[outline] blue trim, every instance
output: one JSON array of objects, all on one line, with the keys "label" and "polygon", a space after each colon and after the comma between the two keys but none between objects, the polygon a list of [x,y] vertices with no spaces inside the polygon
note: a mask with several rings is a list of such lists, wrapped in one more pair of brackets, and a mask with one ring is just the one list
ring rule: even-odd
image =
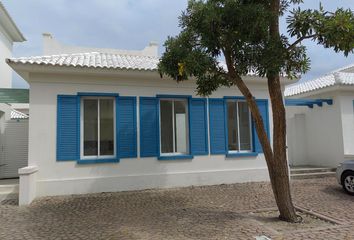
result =
[{"label": "blue trim", "polygon": [[194,156],[192,155],[176,155],[172,156],[160,156],[159,155],[158,160],[189,160],[194,158]]},{"label": "blue trim", "polygon": [[142,157],[144,156],[141,156],[141,152],[142,140],[141,135],[142,123],[141,119],[142,113],[141,114],[142,109],[141,104],[141,99],[143,99],[143,97],[139,97],[139,153],[140,157]]},{"label": "blue trim", "polygon": [[[224,99],[224,123],[225,139],[225,152],[227,155],[228,151],[228,115],[227,102],[225,96]],[[239,99],[237,98],[231,98],[234,99]]]},{"label": "blue trim", "polygon": [[191,98],[186,99],[188,100],[188,137],[189,153],[192,153],[191,136],[191,117],[190,113],[191,105]]},{"label": "blue trim", "polygon": [[[56,133],[56,161],[75,161],[80,158],[77,154],[77,147],[74,151],[73,150],[74,154],[70,154],[69,158],[68,153],[60,151],[60,145],[62,148],[63,140],[62,138],[61,140],[61,134],[63,130],[62,121],[61,117],[63,113],[62,104],[63,99],[67,98],[71,98],[73,99],[77,97],[78,96],[74,95],[63,94],[61,95],[57,95],[57,113],[56,122],[57,126],[56,127],[57,132]],[[76,121],[76,126],[75,130],[77,133],[77,128],[78,126]],[[77,103],[77,98],[76,100],[76,105]],[[76,140],[76,145],[77,143],[77,138]],[[72,117],[76,117],[78,116],[74,116]],[[77,121],[77,120],[78,119],[74,120]]]},{"label": "blue trim", "polygon": [[265,101],[266,105],[266,125],[264,126],[269,140],[270,140],[270,131],[269,116],[269,103],[267,99],[256,99],[258,100]]},{"label": "blue trim", "polygon": [[251,152],[243,153],[239,152],[241,153],[228,153],[226,154],[226,158],[230,158],[243,157],[254,157],[258,156],[259,153],[257,152]]},{"label": "blue trim", "polygon": [[158,159],[160,158],[161,152],[161,146],[160,142],[161,142],[160,130],[161,126],[160,121],[160,99],[157,99],[157,112],[156,110],[157,117],[156,115],[157,119],[158,126],[157,129],[157,139],[158,137],[157,146],[157,152],[158,150],[157,155]]},{"label": "blue trim", "polygon": [[245,100],[245,97],[241,96],[225,96],[222,98],[227,99],[241,100]]},{"label": "blue trim", "polygon": [[[136,111],[137,97],[133,96],[121,96],[116,98],[116,114],[117,124],[116,128],[117,146],[116,144],[117,152],[119,153],[119,157],[120,159],[129,158],[136,158],[137,156],[137,113]],[[135,140],[135,146],[134,152],[133,154],[129,154],[129,156],[122,156],[121,152],[119,152],[119,139],[120,141],[119,135],[121,130],[119,125],[120,121],[119,109],[120,105],[119,104],[119,100],[132,100],[133,102],[133,137]]]},{"label": "blue trim", "polygon": [[205,110],[204,119],[206,126],[205,130],[205,134],[206,138],[205,137],[206,150],[207,150],[205,154],[205,155],[209,155],[210,151],[209,146],[209,136],[208,131],[209,127],[208,114],[209,109],[208,104],[209,104],[209,100],[208,98],[204,98],[205,100],[205,107],[204,105]]},{"label": "blue trim", "polygon": [[[225,118],[224,116],[225,124],[225,147],[226,157],[233,157],[252,156],[256,156],[260,153],[256,151],[255,141],[257,133],[256,132],[254,122],[252,115],[251,114],[252,122],[251,120],[252,134],[252,152],[246,153],[235,153],[229,154],[228,151],[228,121],[228,116],[227,101],[224,101],[224,110]],[[269,116],[268,99],[256,99],[256,103],[263,101],[266,103],[266,119],[262,120],[265,121],[265,126],[266,133],[269,139],[270,134],[269,131]],[[229,99],[237,101],[238,100],[245,100],[245,98],[244,97],[234,96],[225,96],[224,98],[225,100]]]},{"label": "blue trim", "polygon": [[137,149],[138,149],[137,136],[137,97],[133,96],[135,97],[129,97],[131,98],[135,101],[133,101],[134,117],[134,122],[133,126],[134,125],[133,129],[134,133],[135,143],[136,147],[134,157],[133,155],[130,157],[135,158],[139,157],[138,156]]},{"label": "blue trim", "polygon": [[115,158],[111,159],[81,159],[81,108],[80,110],[81,104],[81,97],[84,96],[93,96],[97,97],[104,96],[108,96],[106,93],[92,93],[92,95],[87,95],[82,93],[78,93],[77,97],[78,115],[77,120],[78,118],[78,138],[77,136],[78,142],[77,159],[77,163],[80,164],[104,163],[108,163],[119,162],[118,145],[118,116],[119,118],[118,109],[118,96],[120,95],[116,94],[112,95],[113,94],[108,95],[114,97],[115,97],[115,104],[116,110],[115,108],[116,114],[116,123],[115,121],[116,126],[115,128],[116,132],[115,136],[116,146]]},{"label": "blue trim", "polygon": [[105,163],[118,163],[119,161],[119,159],[117,158],[111,158],[107,159],[81,159],[76,162],[79,164],[88,164]]},{"label": "blue trim", "polygon": [[91,92],[78,92],[77,95],[80,96],[93,96],[97,97],[104,96],[113,97],[117,97],[120,95],[117,93],[107,93]]},{"label": "blue trim", "polygon": [[118,110],[119,106],[119,97],[117,97],[119,96],[115,97],[115,111],[116,117],[115,128],[116,132],[115,134],[116,142],[115,146],[116,150],[116,154],[115,152],[117,158],[119,159],[118,149],[119,133],[119,108]]},{"label": "blue trim", "polygon": [[[159,125],[158,127],[159,122],[158,121],[159,111],[158,106],[159,108],[158,102],[159,104],[158,98],[154,97],[139,97],[139,104],[140,132],[139,130],[140,136],[140,156],[141,158],[146,157],[157,157],[159,153],[159,143],[160,139],[159,134]],[[145,113],[146,110],[144,105],[146,100],[147,101],[151,101],[155,104],[153,105],[148,105],[146,106],[150,108],[151,106],[155,107],[152,109],[148,109],[149,111],[151,110],[155,111],[156,117],[155,121],[153,123],[154,127],[156,127],[155,131],[156,135],[156,140],[154,135],[153,137],[152,135],[152,140],[154,141],[148,144],[145,141],[147,136],[144,136],[144,135],[143,126],[145,123],[142,118],[143,116],[143,112]],[[151,151],[148,150],[150,149]]]},{"label": "blue trim", "polygon": [[190,95],[177,95],[161,94],[157,94],[156,97],[159,98],[172,98],[170,99],[175,98],[181,98],[188,99],[193,97]]},{"label": "blue trim", "polygon": [[77,124],[78,128],[77,133],[77,147],[78,145],[77,154],[77,160],[80,160],[81,154],[81,138],[80,140],[81,134],[81,100],[80,96],[77,96]]},{"label": "blue trim", "polygon": [[[161,94],[157,94],[156,96],[158,100],[157,101],[157,115],[158,127],[157,131],[158,141],[158,155],[157,153],[158,160],[171,160],[169,159],[165,159],[165,157],[163,155],[161,158],[161,148],[160,144],[161,140],[160,131],[161,126],[160,121],[160,98],[173,99],[177,99],[175,98],[182,99],[186,99],[188,102],[188,121],[189,127],[188,125],[189,129],[191,124],[190,119],[190,108],[192,95],[171,95]],[[190,129],[187,130],[189,130],[188,134],[189,144],[189,152],[191,152],[191,140]],[[190,155],[181,155],[184,156],[192,156]],[[178,159],[180,158],[175,158]]]},{"label": "blue trim", "polygon": [[61,102],[60,100],[62,95],[57,95],[57,114],[56,123],[57,127],[56,138],[56,159],[58,162],[59,156],[59,145],[58,147],[60,139],[59,136],[61,131],[61,127],[60,120],[59,116],[61,116]]},{"label": "blue trim", "polygon": [[61,129],[61,124],[59,124],[60,122],[60,116],[62,115],[61,106],[61,98],[63,97],[67,97],[71,96],[72,98],[72,95],[57,95],[57,126],[56,141],[57,139],[56,146],[56,160],[59,161],[74,161],[77,159],[61,159],[60,154],[58,148],[59,150],[59,145],[60,139],[59,137],[62,130]]},{"label": "blue trim", "polygon": [[[212,115],[211,106],[213,101],[217,102],[222,100],[224,113],[225,115],[225,103],[224,105],[225,100],[222,98],[208,98],[208,100],[209,124],[208,129],[209,127],[209,131],[210,139],[209,137],[210,147],[210,154],[213,155],[222,155],[226,154],[225,148],[226,149],[225,145],[223,150],[215,150],[215,146],[214,149],[213,151],[212,142],[214,139],[215,138],[214,133],[211,129],[214,127],[211,123],[211,119]],[[225,117],[224,115],[224,136],[225,134]],[[224,137],[224,141],[226,141],[225,139],[225,135]]]},{"label": "blue trim", "polygon": [[327,103],[329,105],[333,105],[333,100],[331,99],[285,99],[285,106],[306,106],[310,108],[313,108],[314,105],[321,107],[323,106],[323,103]]}]

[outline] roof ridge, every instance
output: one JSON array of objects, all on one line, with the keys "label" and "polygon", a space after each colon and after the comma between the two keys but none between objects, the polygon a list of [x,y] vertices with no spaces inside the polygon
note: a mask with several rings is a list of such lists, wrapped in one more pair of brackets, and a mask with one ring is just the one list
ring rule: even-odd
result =
[{"label": "roof ridge", "polygon": [[342,72],[344,70],[354,67],[354,63],[347,65],[343,67],[336,69],[330,72],[331,73],[338,72]]}]

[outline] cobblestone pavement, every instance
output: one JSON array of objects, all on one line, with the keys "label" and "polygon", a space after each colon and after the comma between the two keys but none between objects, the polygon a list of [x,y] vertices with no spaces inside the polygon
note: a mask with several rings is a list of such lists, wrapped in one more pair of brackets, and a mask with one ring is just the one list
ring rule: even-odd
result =
[{"label": "cobblestone pavement", "polygon": [[4,202],[0,205],[0,239],[117,239],[121,240],[132,239],[255,239],[255,236],[265,235],[275,239],[354,239],[354,198],[345,194],[337,184],[334,178],[323,178],[319,179],[296,180],[292,182],[295,204],[303,208],[314,211],[335,219],[342,224],[319,228],[280,233],[248,217],[247,212],[275,207],[270,185],[266,183],[251,183],[174,189],[80,195],[60,197],[49,197],[38,199],[28,207],[18,207],[12,201]]}]

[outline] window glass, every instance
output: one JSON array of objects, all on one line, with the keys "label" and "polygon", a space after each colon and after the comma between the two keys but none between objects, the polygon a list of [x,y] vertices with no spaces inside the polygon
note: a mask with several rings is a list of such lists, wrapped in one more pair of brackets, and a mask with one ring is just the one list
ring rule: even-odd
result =
[{"label": "window glass", "polygon": [[114,155],[114,106],[113,99],[100,99],[100,155],[104,156],[105,155]]},{"label": "window glass", "polygon": [[229,100],[227,103],[227,115],[228,137],[228,151],[252,151],[252,145],[251,124],[251,118],[249,109],[247,103],[244,101],[237,101]]},{"label": "window glass", "polygon": [[187,136],[187,105],[185,100],[181,101],[175,101],[174,104],[174,108],[175,128],[175,151],[179,153],[187,153],[187,143],[188,145]]},{"label": "window glass", "polygon": [[188,121],[187,104],[187,100],[183,100],[177,99],[178,100],[166,99],[160,99],[160,130],[161,138],[160,136],[161,144],[161,154],[177,154],[181,153],[186,154],[188,151]]},{"label": "window glass", "polygon": [[236,102],[234,101],[228,101],[227,103],[228,123],[228,149],[231,151],[235,151],[239,150],[238,145],[238,138],[237,119],[237,111]]},{"label": "window glass", "polygon": [[173,111],[172,107],[173,107],[172,101],[165,100],[161,100],[160,103],[160,117],[161,137],[161,153],[172,153],[174,148],[173,145]]},{"label": "window glass", "polygon": [[83,126],[84,130],[83,137],[84,141],[83,145],[84,151],[84,156],[89,156],[98,155],[98,100],[94,99],[84,99],[83,103],[84,107],[83,112]]},{"label": "window glass", "polygon": [[246,150],[250,151],[251,149],[251,133],[250,118],[250,114],[248,106],[246,102],[238,102],[239,123],[240,143],[240,150]]},{"label": "window glass", "polygon": [[114,104],[114,98],[84,98],[82,101],[82,130],[82,157],[97,158],[108,156],[115,156],[115,127]]}]

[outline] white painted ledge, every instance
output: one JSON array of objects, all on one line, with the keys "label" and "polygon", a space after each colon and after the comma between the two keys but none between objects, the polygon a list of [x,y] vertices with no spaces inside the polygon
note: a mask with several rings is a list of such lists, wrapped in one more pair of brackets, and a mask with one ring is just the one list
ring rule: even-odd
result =
[{"label": "white painted ledge", "polygon": [[38,167],[36,166],[29,166],[21,168],[18,170],[18,174],[21,175],[28,175],[34,173],[38,171]]},{"label": "white painted ledge", "polygon": [[29,166],[22,168],[18,171],[20,179],[19,190],[19,205],[21,206],[30,204],[34,199],[36,196],[36,173],[38,172],[39,168],[36,166]]}]

